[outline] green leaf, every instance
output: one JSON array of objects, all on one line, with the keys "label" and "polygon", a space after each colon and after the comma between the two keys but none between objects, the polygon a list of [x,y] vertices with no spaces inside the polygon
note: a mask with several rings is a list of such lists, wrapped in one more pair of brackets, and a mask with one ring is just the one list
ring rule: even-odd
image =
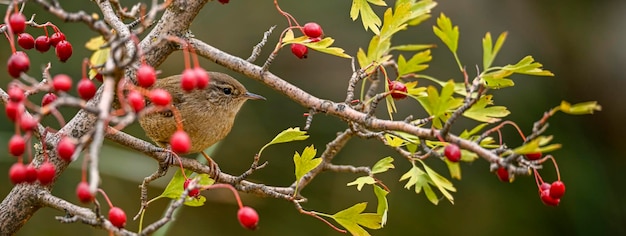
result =
[{"label": "green leaf", "polygon": [[446,159],[444,159],[444,161],[446,164],[449,170],[450,174],[451,177],[455,179],[461,180],[461,172],[460,163],[458,162],[452,162]]},{"label": "green leaf", "polygon": [[366,184],[373,185],[371,184],[376,184],[376,180],[373,178],[369,176],[364,176],[358,178],[352,182],[348,183],[347,186],[351,186],[355,185],[357,186],[357,190],[361,191],[362,187]]},{"label": "green leaf", "polygon": [[459,31],[458,26],[452,26],[451,20],[442,12],[437,20],[437,26],[433,26],[433,31],[444,43],[449,48],[452,53],[456,54],[457,49],[458,45],[459,35]]},{"label": "green leaf", "polygon": [[525,154],[541,152],[541,153],[545,153],[553,151],[558,149],[562,146],[559,144],[554,144],[546,145],[552,140],[552,136],[540,136],[528,142],[521,146],[514,149],[513,152],[517,154]]},{"label": "green leaf", "polygon": [[400,77],[404,75],[421,71],[426,69],[429,67],[428,64],[422,64],[432,60],[432,58],[430,50],[425,50],[425,51],[417,53],[407,62],[403,55],[398,56],[398,72]]},{"label": "green leaf", "polygon": [[486,95],[481,97],[478,101],[467,110],[463,114],[464,116],[481,122],[494,123],[500,121],[499,117],[504,117],[510,114],[506,107],[502,106],[492,106],[486,107],[493,104],[492,95]]},{"label": "green leaf", "polygon": [[374,12],[370,5],[367,3],[369,2],[375,5],[386,6],[385,2],[381,0],[353,0],[350,13],[350,18],[354,21],[361,15],[362,24],[366,30],[371,29],[374,34],[378,35],[380,32],[379,27],[382,23],[380,19]]},{"label": "green leaf", "polygon": [[589,114],[593,114],[595,110],[596,111],[601,111],[602,107],[598,105],[597,101],[591,101],[587,102],[579,103],[572,105],[566,101],[562,101],[560,105],[560,110],[568,114],[577,115]]},{"label": "green leaf", "polygon": [[374,192],[377,198],[378,202],[377,209],[377,213],[381,218],[380,227],[384,227],[386,223],[388,215],[388,201],[386,197],[386,195],[390,192],[388,192],[377,185],[374,185]]},{"label": "green leaf", "polygon": [[390,134],[386,134],[384,135],[386,143],[386,144],[391,147],[399,147],[404,145],[405,143],[404,139],[401,138]]},{"label": "green leaf", "polygon": [[269,146],[274,144],[290,142],[294,141],[298,141],[307,139],[310,136],[306,135],[306,131],[301,131],[298,126],[297,128],[289,128],[288,129],[283,131],[276,136],[275,136],[273,140],[268,143],[261,148],[258,155],[260,156],[264,149]]},{"label": "green leaf", "polygon": [[503,70],[507,70],[516,73],[532,75],[541,76],[554,76],[554,74],[547,70],[543,70],[542,68],[542,64],[535,62],[533,57],[531,56],[526,56],[516,64],[514,65],[508,65],[503,68]]},{"label": "green leaf", "polygon": [[440,175],[430,168],[424,163],[420,160],[423,166],[431,180],[434,186],[436,186],[444,196],[445,197],[453,204],[454,204],[454,200],[452,196],[448,191],[456,192],[456,189],[451,182],[444,177]]},{"label": "green leaf", "polygon": [[483,42],[483,70],[487,70],[491,65],[496,56],[501,48],[507,36],[507,32],[505,32],[501,33],[496,42],[495,45],[492,45],[492,40],[491,35],[488,31],[483,39],[482,44]]},{"label": "green leaf", "polygon": [[[315,168],[321,164],[322,160],[321,158],[315,158],[316,150],[313,145],[312,145],[305,148],[301,155],[297,152],[295,153],[293,158],[295,166],[295,171],[296,183],[299,183],[299,180],[307,173]],[[298,187],[296,184],[296,194]]]},{"label": "green leaf", "polygon": [[471,130],[470,131],[464,130],[459,136],[459,138],[468,139],[472,136],[476,134],[480,131],[489,124],[487,123],[482,123],[478,125]]},{"label": "green leaf", "polygon": [[411,18],[411,4],[396,4],[394,11],[390,7],[385,11],[383,19],[383,24],[381,28],[381,32],[380,36],[381,40],[388,40],[396,33],[401,30],[405,30],[407,27],[407,23]]},{"label": "green leaf", "polygon": [[428,89],[425,87],[417,87],[418,81],[413,81],[405,83],[405,85],[407,88],[407,93],[412,96],[415,97],[420,97],[427,96],[426,90]]},{"label": "green leaf", "polygon": [[337,214],[332,215],[333,219],[345,228],[353,235],[357,235],[361,236],[370,235],[362,226],[372,229],[379,229],[381,226],[382,218],[380,215],[372,213],[362,213],[365,209],[368,203],[364,202],[363,203],[359,203],[349,208],[336,213]]},{"label": "green leaf", "polygon": [[329,47],[334,43],[334,39],[330,37],[324,37],[322,40],[314,42],[307,36],[302,36],[297,38],[293,38],[293,32],[290,30],[288,30],[283,39],[282,46],[295,43],[304,45],[314,50],[324,53],[345,58],[352,58],[350,55],[346,54],[342,48],[334,47]]},{"label": "green leaf", "polygon": [[453,95],[455,86],[453,81],[451,79],[442,89],[440,94],[433,86],[428,86],[427,92],[428,96],[424,97],[419,97],[418,100],[422,106],[426,110],[429,115],[433,116],[433,127],[437,128],[441,128],[448,118],[453,110],[459,107],[463,104],[463,98],[455,98],[451,95]]},{"label": "green leaf", "polygon": [[400,181],[408,180],[404,187],[407,189],[409,189],[414,186],[416,194],[419,194],[423,189],[428,200],[432,203],[436,205],[439,201],[436,195],[433,191],[429,184],[433,184],[428,175],[418,167],[413,164],[412,168],[400,178]]},{"label": "green leaf", "polygon": [[395,160],[390,156],[388,156],[378,161],[372,168],[372,174],[376,174],[386,172],[387,170],[395,168],[395,166],[391,163]]},{"label": "green leaf", "polygon": [[419,51],[427,49],[433,48],[437,45],[431,44],[409,44],[405,45],[402,45],[394,46],[389,49],[390,51],[394,50],[401,51]]},{"label": "green leaf", "polygon": [[[168,184],[163,192],[158,198],[164,197],[174,199],[179,199],[182,194],[184,190],[184,185],[185,179],[182,173],[179,168]],[[185,205],[195,207],[199,206],[203,206],[206,199],[204,196],[199,196],[197,197],[187,197],[184,203]],[[212,185],[215,181],[206,174],[202,174],[192,177],[198,180],[198,185],[205,186]],[[193,172],[191,171],[185,170],[185,175],[191,178]]]}]

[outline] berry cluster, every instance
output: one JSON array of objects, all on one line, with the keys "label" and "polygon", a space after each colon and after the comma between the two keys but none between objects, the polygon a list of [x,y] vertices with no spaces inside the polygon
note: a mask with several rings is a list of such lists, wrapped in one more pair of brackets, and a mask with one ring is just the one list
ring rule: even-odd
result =
[{"label": "berry cluster", "polygon": [[[320,41],[323,36],[323,31],[320,25],[314,22],[310,22],[299,28],[303,34],[308,37],[310,42],[316,42]],[[300,59],[306,59],[308,54],[308,48],[304,44],[296,43],[292,43],[291,46],[291,50],[294,55]]]},{"label": "berry cluster", "polygon": [[558,206],[565,192],[565,184],[561,181],[560,174],[558,167],[555,160],[552,156],[548,155],[547,158],[550,158],[554,163],[557,174],[557,181],[552,182],[551,184],[544,182],[537,170],[533,168],[535,178],[538,188],[540,198],[543,203],[548,206]]}]

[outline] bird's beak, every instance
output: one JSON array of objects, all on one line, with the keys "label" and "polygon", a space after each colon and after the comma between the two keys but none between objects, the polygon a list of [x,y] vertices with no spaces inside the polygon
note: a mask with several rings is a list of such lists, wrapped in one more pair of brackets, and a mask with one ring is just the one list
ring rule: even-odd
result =
[{"label": "bird's beak", "polygon": [[250,92],[246,92],[245,95],[246,98],[252,100],[266,100],[266,98],[264,98],[264,97]]}]

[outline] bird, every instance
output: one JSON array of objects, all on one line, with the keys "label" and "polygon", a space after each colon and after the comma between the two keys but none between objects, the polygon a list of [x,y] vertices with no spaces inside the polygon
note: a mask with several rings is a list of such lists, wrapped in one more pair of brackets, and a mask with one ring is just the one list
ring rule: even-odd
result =
[{"label": "bird", "polygon": [[[202,153],[209,163],[217,166],[204,150],[225,138],[232,128],[237,114],[246,100],[265,100],[264,97],[250,92],[236,79],[225,73],[207,71],[210,79],[209,85],[202,89],[195,89],[191,91],[182,90],[181,83],[182,75],[175,75],[156,80],[155,84],[148,89],[160,88],[168,91],[172,97],[172,104],[178,111],[180,115],[183,129],[188,135],[191,141],[191,147],[188,152],[183,154]],[[141,115],[138,120],[146,135],[161,148],[168,148],[170,138],[177,130],[177,122],[172,110],[162,110],[158,112],[151,112]]]}]

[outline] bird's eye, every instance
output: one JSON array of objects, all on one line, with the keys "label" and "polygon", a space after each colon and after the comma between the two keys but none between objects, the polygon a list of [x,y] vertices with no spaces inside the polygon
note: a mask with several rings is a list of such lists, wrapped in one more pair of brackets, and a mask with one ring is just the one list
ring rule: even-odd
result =
[{"label": "bird's eye", "polygon": [[232,91],[231,88],[223,88],[223,90],[224,94],[229,95],[233,92]]}]

